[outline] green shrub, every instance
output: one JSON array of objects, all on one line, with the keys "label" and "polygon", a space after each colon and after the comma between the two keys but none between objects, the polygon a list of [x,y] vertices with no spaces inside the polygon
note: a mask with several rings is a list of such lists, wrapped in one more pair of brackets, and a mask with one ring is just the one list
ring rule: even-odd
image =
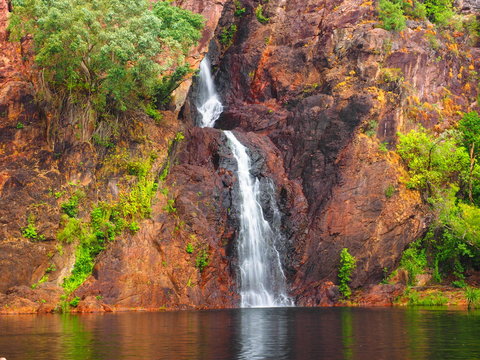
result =
[{"label": "green shrub", "polygon": [[386,142],[381,142],[379,145],[379,151],[381,151],[383,153],[388,153],[389,149],[388,151],[388,143]]},{"label": "green shrub", "polygon": [[195,261],[195,265],[199,270],[201,273],[209,264],[209,256],[207,250],[203,249],[197,253],[197,255]]},{"label": "green shrub", "polygon": [[385,197],[387,198],[391,198],[394,194],[396,190],[394,185],[390,184],[389,184],[385,190]]},{"label": "green shrub", "polygon": [[340,254],[340,262],[338,270],[339,290],[343,297],[348,299],[351,295],[351,290],[348,284],[351,280],[351,275],[356,266],[356,259],[349,252],[347,248],[343,248]]},{"label": "green shrub", "polygon": [[17,122],[16,127],[16,129],[22,129],[24,128],[24,124],[21,122]]},{"label": "green shrub", "polygon": [[[113,109],[122,111],[136,106],[153,95],[157,80],[169,64],[182,64],[189,47],[199,39],[204,20],[201,16],[171,5],[166,1],[157,2],[152,6],[147,0],[137,0],[133,2],[105,0],[58,0],[54,1],[36,0],[25,0],[14,4],[10,24],[11,38],[18,40],[29,33],[33,36],[35,52],[35,60],[42,72],[42,76],[54,94],[60,97],[67,96],[72,103],[90,104],[98,111]],[[161,54],[164,62],[161,66],[156,61]]]},{"label": "green shrub", "polygon": [[228,47],[232,45],[234,36],[237,30],[237,25],[233,24],[228,27],[223,29],[221,33],[220,34],[220,42],[223,46]]},{"label": "green shrub", "polygon": [[363,131],[367,136],[372,137],[376,135],[378,128],[378,122],[375,120],[370,120],[366,125]]},{"label": "green shrub", "polygon": [[79,201],[85,197],[85,195],[82,191],[78,190],[67,200],[67,201],[61,204],[61,208],[63,212],[72,218],[76,217],[78,214],[79,208]]},{"label": "green shrub", "polygon": [[27,220],[28,222],[26,227],[25,227],[21,230],[22,236],[33,241],[41,241],[45,240],[45,236],[42,234],[38,233],[35,223],[35,217],[32,215],[30,215]]},{"label": "green shrub", "polygon": [[415,285],[417,275],[423,274],[427,265],[427,261],[425,249],[421,249],[420,243],[418,242],[416,243],[412,243],[410,247],[403,252],[401,261],[400,266],[408,272],[408,285]]},{"label": "green shrub", "polygon": [[415,291],[410,291],[406,294],[408,301],[408,305],[415,306],[441,306],[446,305],[449,301],[449,299],[439,292],[434,292],[425,294],[421,294]]},{"label": "green shrub", "polygon": [[192,254],[194,251],[194,247],[192,243],[188,243],[185,248],[185,250],[188,254]]},{"label": "green shrub", "polygon": [[454,14],[453,7],[453,0],[425,0],[424,2],[426,10],[426,15],[428,19],[434,23],[438,24],[443,25],[447,24]]},{"label": "green shrub", "polygon": [[129,225],[128,227],[130,231],[134,234],[140,230],[140,226],[139,225],[136,221],[132,221]]},{"label": "green shrub", "polygon": [[80,298],[78,297],[74,297],[69,303],[70,306],[73,307],[77,307],[80,301]]},{"label": "green shrub", "polygon": [[466,287],[465,290],[465,297],[467,301],[467,303],[468,309],[477,308],[480,304],[480,289],[478,289],[471,287]]},{"label": "green shrub", "polygon": [[173,199],[168,199],[167,201],[167,205],[163,208],[164,210],[171,214],[176,212],[177,210],[174,205],[175,205],[175,200]]},{"label": "green shrub", "polygon": [[266,24],[268,23],[270,19],[263,14],[263,6],[264,5],[260,4],[256,7],[255,12],[255,14],[258,21],[262,24]]},{"label": "green shrub", "polygon": [[243,16],[246,12],[246,8],[242,5],[241,1],[237,0],[234,0],[234,4],[235,8],[234,13],[235,16],[239,17]]},{"label": "green shrub", "polygon": [[387,30],[392,31],[400,31],[406,28],[406,19],[402,7],[402,3],[395,3],[391,1],[387,0],[379,0],[379,17],[382,23],[382,27]]},{"label": "green shrub", "polygon": [[84,235],[84,226],[81,220],[75,218],[71,218],[65,215],[64,214],[63,221],[65,222],[65,226],[57,234],[57,239],[63,242],[67,243],[71,243],[76,240],[81,239]]}]

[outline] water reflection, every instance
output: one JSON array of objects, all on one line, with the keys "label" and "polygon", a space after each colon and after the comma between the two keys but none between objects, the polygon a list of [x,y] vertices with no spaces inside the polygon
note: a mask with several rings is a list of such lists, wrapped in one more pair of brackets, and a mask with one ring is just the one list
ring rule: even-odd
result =
[{"label": "water reflection", "polygon": [[206,359],[211,360],[222,359],[352,359],[369,360],[394,359],[480,359],[480,313],[427,309],[367,309],[345,308],[322,309],[280,308],[262,308],[233,310],[159,313],[96,314],[76,316],[45,315],[41,316],[0,316],[0,357],[4,356],[9,360],[49,359],[68,360],[134,359],[159,360]]},{"label": "water reflection", "polygon": [[288,308],[251,308],[249,309],[240,309],[238,315],[240,318],[240,352],[236,358],[253,360],[262,359],[291,359],[291,347],[288,327],[289,314],[292,314]]}]

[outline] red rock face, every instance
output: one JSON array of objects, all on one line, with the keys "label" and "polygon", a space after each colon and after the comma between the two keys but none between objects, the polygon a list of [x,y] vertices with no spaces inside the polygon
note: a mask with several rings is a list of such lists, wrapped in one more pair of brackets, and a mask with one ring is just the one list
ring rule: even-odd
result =
[{"label": "red rock face", "polygon": [[[314,0],[269,1],[262,9],[269,22],[261,24],[254,15],[258,1],[244,0],[246,14],[235,17],[233,1],[178,0],[174,3],[205,15],[208,23],[199,47],[191,51],[190,64],[197,65],[209,46],[215,69],[217,87],[226,108],[216,126],[222,129],[235,129],[237,138],[250,149],[255,175],[263,182],[270,178],[275,184],[275,197],[282,215],[283,260],[290,292],[300,306],[331,306],[339,301],[336,276],[340,250],[345,247],[358,259],[351,287],[367,289],[358,301],[365,304],[389,304],[402,287],[369,286],[378,283],[387,271],[394,270],[405,247],[424,232],[430,220],[418,194],[404,187],[401,179],[405,176],[402,164],[393,151],[397,132],[412,129],[414,120],[434,129],[443,129],[456,121],[457,111],[467,111],[476,97],[476,89],[468,86],[469,71],[480,71],[478,51],[464,44],[451,51],[452,42],[433,50],[425,36],[430,29],[410,28],[397,35],[377,28],[374,4],[357,0],[329,2]],[[151,218],[142,222],[136,235],[125,233],[98,256],[92,276],[72,295],[81,297],[78,312],[138,309],[220,308],[238,306],[236,246],[238,219],[235,164],[221,130],[195,128],[195,89],[188,80],[175,92],[174,111],[168,112],[161,127],[148,120],[137,121],[143,130],[125,128],[123,144],[134,155],[154,150],[163,156],[155,165],[158,172],[174,134],[184,128],[185,139],[170,150],[171,165],[165,188],[156,195]],[[105,178],[104,150],[97,149],[79,135],[74,123],[57,118],[61,126],[52,140],[51,119],[34,104],[34,74],[20,45],[6,42],[7,1],[0,0],[0,257],[0,296],[0,312],[26,312],[51,311],[57,305],[61,291],[58,285],[71,270],[74,259],[73,244],[58,252],[56,237],[60,224],[60,202],[51,193],[66,188],[71,181],[85,187],[88,201],[80,215],[88,220],[88,205],[119,195],[116,177]],[[46,241],[34,242],[21,236],[21,231],[31,213]],[[228,48],[217,39],[233,22],[238,28]],[[34,290],[27,287],[39,281],[53,261],[57,268],[46,283]],[[137,134],[147,134],[150,142],[142,140]],[[180,122],[174,117],[182,107]],[[174,210],[168,207],[167,200],[173,200]]]},{"label": "red rock face", "polygon": [[[233,6],[228,7],[220,23],[219,34],[235,22],[238,30],[229,49],[218,43],[213,43],[211,54],[217,67],[216,83],[227,109],[215,125],[224,129],[243,129],[245,145],[252,139],[267,153],[275,153],[282,159],[268,176],[273,177],[278,189],[283,186],[279,179],[291,186],[286,193],[297,201],[287,202],[282,210],[287,214],[305,214],[304,222],[285,217],[283,226],[292,244],[285,265],[288,270],[291,290],[300,305],[318,305],[332,301],[323,287],[326,280],[335,282],[340,250],[346,246],[357,259],[357,267],[353,275],[352,287],[359,287],[379,282],[385,274],[397,266],[401,253],[409,243],[423,234],[428,224],[428,216],[417,193],[406,189],[401,180],[404,175],[399,158],[392,152],[398,131],[408,131],[415,120],[427,127],[447,127],[457,117],[451,110],[469,110],[468,98],[474,100],[477,91],[468,86],[464,76],[466,67],[476,68],[474,49],[464,48],[466,55],[452,56],[450,52],[432,51],[426,40],[427,29],[408,29],[398,35],[375,27],[376,14],[374,5],[360,1],[323,2],[302,0],[264,4],[264,15],[269,18],[268,24],[261,24],[254,15],[257,2],[243,1],[248,12],[242,17],[233,17]],[[443,113],[419,109],[423,103],[440,105]],[[268,137],[275,146],[265,147],[259,137]],[[186,117],[194,117],[187,106]]]}]

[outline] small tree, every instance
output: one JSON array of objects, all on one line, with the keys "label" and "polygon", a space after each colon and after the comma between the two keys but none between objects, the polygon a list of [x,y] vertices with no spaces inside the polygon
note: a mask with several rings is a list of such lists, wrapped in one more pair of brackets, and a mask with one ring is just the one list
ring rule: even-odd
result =
[{"label": "small tree", "polygon": [[35,61],[41,71],[41,78],[50,95],[62,101],[66,99],[71,103],[93,108],[95,112],[108,111],[121,111],[135,107],[154,96],[154,91],[164,71],[184,62],[184,56],[190,46],[199,39],[204,20],[201,16],[173,6],[167,2],[161,1],[152,6],[148,0],[17,0],[14,4],[14,9],[10,24],[12,39],[17,40],[28,34],[33,36],[35,53]]},{"label": "small tree", "polygon": [[356,265],[356,259],[349,252],[347,248],[343,248],[340,254],[340,262],[338,271],[339,287],[340,292],[344,298],[349,298],[351,295],[351,290],[348,284],[351,280],[351,272],[355,269]]},{"label": "small tree", "polygon": [[468,178],[469,187],[468,192],[470,202],[474,203],[473,202],[473,193],[472,189],[473,185],[473,176],[475,168],[477,156],[480,150],[480,115],[476,112],[471,112],[465,114],[459,124],[459,129],[462,135],[463,144],[468,151],[470,159],[469,173]]},{"label": "small tree", "polygon": [[402,3],[395,3],[391,1],[387,0],[379,0],[379,17],[383,24],[383,28],[387,30],[399,31],[403,30],[406,26],[406,19],[402,7]]}]

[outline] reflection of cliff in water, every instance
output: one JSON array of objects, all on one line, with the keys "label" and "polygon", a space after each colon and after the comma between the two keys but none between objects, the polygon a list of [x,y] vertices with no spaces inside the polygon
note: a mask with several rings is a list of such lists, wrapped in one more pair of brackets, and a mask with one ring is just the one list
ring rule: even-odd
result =
[{"label": "reflection of cliff in water", "polygon": [[192,311],[157,313],[137,313],[95,314],[76,316],[37,316],[3,317],[0,322],[0,356],[9,359],[62,360],[109,359],[122,360],[126,359],[183,360],[191,359],[220,360],[240,359],[305,360],[334,360],[339,359],[378,360],[476,359],[480,358],[480,344],[477,337],[480,332],[480,311],[467,313],[460,311],[390,308],[369,309],[353,308],[330,308],[316,309],[294,308],[261,308],[212,311]]}]

